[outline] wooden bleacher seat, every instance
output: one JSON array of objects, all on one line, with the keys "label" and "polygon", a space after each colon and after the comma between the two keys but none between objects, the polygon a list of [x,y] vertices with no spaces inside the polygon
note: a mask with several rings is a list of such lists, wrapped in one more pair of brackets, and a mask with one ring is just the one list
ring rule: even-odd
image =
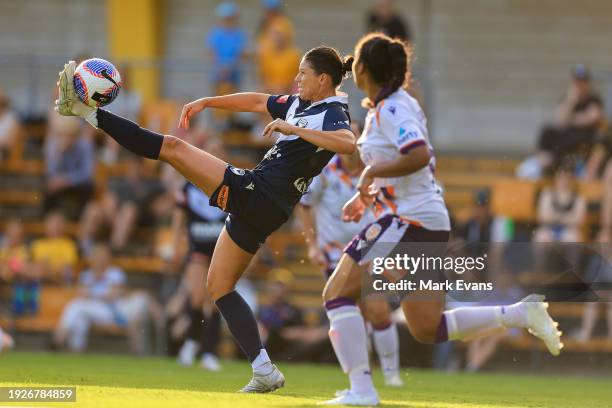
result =
[{"label": "wooden bleacher seat", "polygon": [[180,105],[178,102],[170,100],[165,100],[145,105],[142,110],[141,117],[142,126],[157,132],[164,134],[171,133],[171,131],[177,127],[180,113]]},{"label": "wooden bleacher seat", "polygon": [[536,216],[536,200],[538,189],[538,184],[531,181],[512,179],[505,179],[503,180],[498,180],[494,185],[492,189],[491,202],[491,209],[494,214],[511,218],[517,221],[530,222],[535,220]]},{"label": "wooden bleacher seat", "polygon": [[[40,308],[39,313],[35,316],[22,317],[14,320],[14,328],[22,331],[31,332],[52,332],[57,326],[64,308],[77,294],[77,289],[74,287],[67,288],[63,287],[42,287],[40,294]],[[97,333],[119,335],[125,335],[127,330],[116,325],[106,325],[102,326],[96,325],[93,330]]]}]

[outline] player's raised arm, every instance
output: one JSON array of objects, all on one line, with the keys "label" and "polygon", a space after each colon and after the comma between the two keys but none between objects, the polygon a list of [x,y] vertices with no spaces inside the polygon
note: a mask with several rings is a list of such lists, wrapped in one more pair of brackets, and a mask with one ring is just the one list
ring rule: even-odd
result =
[{"label": "player's raised arm", "polygon": [[196,114],[207,108],[213,108],[226,110],[236,112],[260,112],[262,113],[267,111],[266,104],[270,95],[262,93],[248,92],[244,92],[220,96],[207,97],[202,98],[184,105],[179,122],[179,126],[184,129],[188,129],[191,117]]}]

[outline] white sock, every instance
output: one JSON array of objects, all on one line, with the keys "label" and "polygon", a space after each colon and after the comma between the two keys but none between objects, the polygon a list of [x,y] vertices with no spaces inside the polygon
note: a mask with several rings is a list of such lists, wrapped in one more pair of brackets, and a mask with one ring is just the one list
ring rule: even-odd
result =
[{"label": "white sock", "polygon": [[254,374],[262,375],[266,375],[272,373],[273,367],[271,361],[265,349],[262,348],[259,354],[251,364]]},{"label": "white sock", "polygon": [[399,343],[397,327],[393,322],[388,328],[381,330],[373,329],[373,339],[374,347],[379,357],[381,368],[385,374],[390,373],[396,373],[399,369]]},{"label": "white sock", "polygon": [[353,305],[345,305],[326,311],[330,322],[329,336],[336,355],[344,372],[350,375],[349,376],[351,387],[351,391],[361,395],[376,393],[372,380],[371,375],[367,350],[367,341],[366,330],[363,318],[357,306]]},{"label": "white sock", "polygon": [[473,307],[462,307],[444,312],[447,326],[448,340],[467,340],[481,336],[503,327],[501,307],[497,306],[475,306]]},{"label": "white sock", "polygon": [[501,319],[504,326],[510,328],[524,328],[528,326],[527,315],[525,308],[525,302],[521,301],[511,305],[505,306],[500,306],[501,314]]}]

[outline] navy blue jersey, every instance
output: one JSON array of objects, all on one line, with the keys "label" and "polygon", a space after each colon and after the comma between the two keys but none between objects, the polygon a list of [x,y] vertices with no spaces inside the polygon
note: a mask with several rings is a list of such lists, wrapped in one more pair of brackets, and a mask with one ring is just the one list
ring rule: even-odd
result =
[{"label": "navy blue jersey", "polygon": [[190,246],[193,248],[203,244],[214,246],[223,228],[227,214],[218,208],[214,207],[209,204],[209,197],[197,187],[188,181],[184,186],[182,190],[177,196],[177,205],[184,210],[187,216],[187,227]]},{"label": "navy blue jersey", "polygon": [[[261,189],[263,193],[284,210],[289,213],[307,190],[312,178],[318,175],[335,154],[294,135],[281,135],[274,146],[268,151],[262,160],[253,170],[256,188]],[[350,129],[350,118],[348,112],[347,98],[343,96],[335,96],[313,103],[301,99],[296,95],[278,95],[269,97],[266,108],[274,119],[280,118],[293,125],[314,130],[331,131],[342,129]]]}]

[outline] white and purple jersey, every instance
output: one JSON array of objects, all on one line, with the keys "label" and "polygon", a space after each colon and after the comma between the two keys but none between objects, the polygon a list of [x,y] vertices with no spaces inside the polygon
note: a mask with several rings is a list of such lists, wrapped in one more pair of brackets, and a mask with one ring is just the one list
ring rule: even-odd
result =
[{"label": "white and purple jersey", "polygon": [[449,215],[442,194],[442,190],[434,178],[435,162],[433,149],[428,140],[427,120],[418,102],[403,89],[399,89],[368,112],[363,133],[357,142],[362,161],[367,165],[373,165],[394,160],[418,146],[427,146],[431,156],[429,165],[410,175],[390,178],[375,178],[375,185],[381,189],[375,203],[376,216],[394,214],[406,219],[412,223],[433,231],[450,231]]},{"label": "white and purple jersey", "polygon": [[355,187],[359,176],[351,177],[343,167],[340,158],[337,154],[322,171],[320,175],[313,179],[307,192],[301,199],[300,203],[305,206],[312,207],[315,216],[317,233],[317,243],[327,259],[329,269],[333,271],[342,254],[343,249],[352,238],[366,225],[374,220],[374,215],[371,211],[367,211],[359,223],[342,221],[342,207],[356,192]]}]

